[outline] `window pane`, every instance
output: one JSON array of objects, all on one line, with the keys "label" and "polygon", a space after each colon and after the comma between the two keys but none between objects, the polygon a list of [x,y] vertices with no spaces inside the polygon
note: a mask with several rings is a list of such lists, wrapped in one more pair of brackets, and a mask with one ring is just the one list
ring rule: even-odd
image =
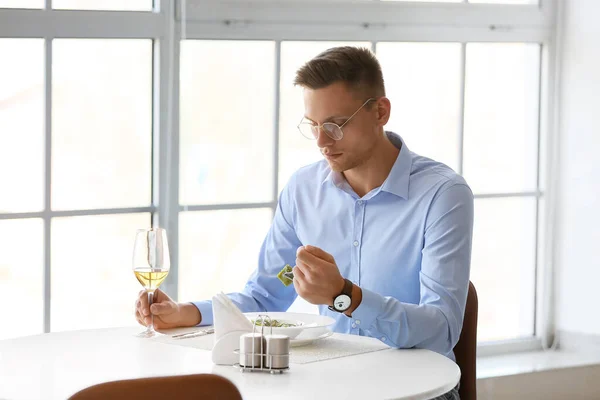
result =
[{"label": "window pane", "polygon": [[10,307],[7,303],[2,312],[2,329],[0,329],[0,340],[13,337],[43,333],[43,313],[44,307],[43,296],[44,272],[43,261],[43,221],[39,219],[27,219],[23,220],[0,220],[0,241],[2,250],[0,254],[0,292],[4,300],[18,302],[19,307]]},{"label": "window pane", "polygon": [[464,174],[475,193],[487,193],[532,191],[536,190],[539,92],[539,79],[540,47],[536,44],[477,44],[467,44],[465,115],[464,148]]},{"label": "window pane", "polygon": [[0,8],[44,8],[45,0],[0,0]]},{"label": "window pane", "polygon": [[279,140],[280,145],[279,164],[279,191],[283,188],[293,173],[299,168],[322,159],[315,140],[310,140],[303,137],[296,127],[304,115],[304,109],[302,88],[293,86],[296,71],[305,63],[321,52],[332,47],[341,46],[354,46],[371,47],[370,42],[282,42],[281,47],[280,108]]},{"label": "window pane", "polygon": [[152,10],[153,4],[152,0],[53,0],[52,3],[53,8],[58,9],[68,9],[91,10],[114,10],[139,11]]},{"label": "window pane", "polygon": [[272,209],[247,209],[245,210],[232,210],[189,212],[182,212],[179,219],[180,257],[179,282],[179,301],[188,301],[209,299],[218,292],[234,292],[241,291],[250,275],[256,269],[260,247],[269,228],[272,217]]},{"label": "window pane", "polygon": [[507,4],[528,5],[534,5],[539,3],[538,0],[468,0],[469,3],[478,3],[499,4]]},{"label": "window pane", "polygon": [[475,199],[475,219],[471,268],[471,279],[478,291],[479,307],[478,340],[482,342],[486,341],[510,339],[534,335],[535,261],[535,222],[536,198],[509,198]]},{"label": "window pane", "polygon": [[110,40],[61,39],[54,40],[53,75],[52,205],[55,210],[146,206],[150,204],[151,194],[152,92],[152,42],[148,40]]},{"label": "window pane", "polygon": [[275,84],[274,80],[275,46],[272,42],[224,41],[182,41],[181,46],[181,81],[180,192],[180,204],[236,203],[269,201],[273,199],[274,106]]},{"label": "window pane", "polygon": [[461,45],[454,43],[378,43],[377,48],[377,56],[382,66],[387,95],[392,105],[391,117],[385,129],[394,131],[404,138],[409,149],[419,154],[445,163],[458,172],[459,156],[459,135],[461,76]]},{"label": "window pane", "polygon": [[382,1],[386,1],[405,2],[426,2],[445,3],[459,3],[463,1],[464,0],[380,0]]},{"label": "window pane", "polygon": [[52,222],[52,285],[51,330],[55,331],[123,326],[130,326],[136,324],[133,314],[133,307],[137,294],[142,288],[134,276],[131,263],[136,229],[148,228],[150,224],[150,215],[145,213],[138,214],[108,215],[54,218]]},{"label": "window pane", "polygon": [[0,172],[0,187],[2,191],[0,198],[0,213],[34,211],[42,211],[44,204],[43,192],[44,188],[44,48],[43,39],[0,39],[0,54],[2,58],[0,65]]}]

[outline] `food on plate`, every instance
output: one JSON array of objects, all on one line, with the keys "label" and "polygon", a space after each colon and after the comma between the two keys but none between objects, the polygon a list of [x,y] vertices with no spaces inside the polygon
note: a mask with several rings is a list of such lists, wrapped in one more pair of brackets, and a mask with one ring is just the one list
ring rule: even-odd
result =
[{"label": "food on plate", "polygon": [[253,324],[257,326],[274,327],[280,328],[295,327],[300,326],[304,323],[300,322],[292,323],[291,322],[276,320],[278,319],[266,319],[262,320],[258,319],[260,320],[250,320]]}]

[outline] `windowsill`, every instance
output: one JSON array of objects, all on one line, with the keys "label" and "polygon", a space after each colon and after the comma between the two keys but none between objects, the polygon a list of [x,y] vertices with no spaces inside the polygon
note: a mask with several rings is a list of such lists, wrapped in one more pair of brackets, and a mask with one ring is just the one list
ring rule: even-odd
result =
[{"label": "windowsill", "polygon": [[557,350],[524,352],[504,355],[499,355],[480,357],[477,358],[477,376],[478,380],[490,378],[547,371],[557,369],[572,368],[593,365],[600,365],[600,351],[596,348],[592,347],[587,352],[582,349],[574,350],[561,349]]}]

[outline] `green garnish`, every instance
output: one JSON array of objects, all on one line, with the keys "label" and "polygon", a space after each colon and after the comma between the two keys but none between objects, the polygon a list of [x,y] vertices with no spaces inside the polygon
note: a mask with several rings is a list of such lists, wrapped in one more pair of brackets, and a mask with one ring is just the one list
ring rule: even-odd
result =
[{"label": "green garnish", "polygon": [[291,275],[293,269],[290,265],[286,264],[283,269],[279,272],[277,276],[280,281],[286,286],[288,286],[293,283],[293,279],[290,279],[289,275]]},{"label": "green garnish", "polygon": [[[294,327],[298,326],[297,324],[285,322],[282,322],[276,319],[267,320],[269,319],[265,320],[264,321],[264,326],[267,327],[275,327],[279,328]],[[251,320],[252,324],[258,326],[263,326],[263,321],[261,320]]]}]

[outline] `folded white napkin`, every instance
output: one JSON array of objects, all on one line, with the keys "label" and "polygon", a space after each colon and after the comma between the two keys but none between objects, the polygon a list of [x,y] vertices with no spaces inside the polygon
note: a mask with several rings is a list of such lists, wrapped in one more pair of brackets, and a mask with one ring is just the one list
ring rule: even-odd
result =
[{"label": "folded white napkin", "polygon": [[251,332],[253,328],[252,324],[248,319],[232,301],[223,293],[220,293],[212,297],[213,318],[215,331],[214,336],[215,342],[228,333],[236,331]]}]

